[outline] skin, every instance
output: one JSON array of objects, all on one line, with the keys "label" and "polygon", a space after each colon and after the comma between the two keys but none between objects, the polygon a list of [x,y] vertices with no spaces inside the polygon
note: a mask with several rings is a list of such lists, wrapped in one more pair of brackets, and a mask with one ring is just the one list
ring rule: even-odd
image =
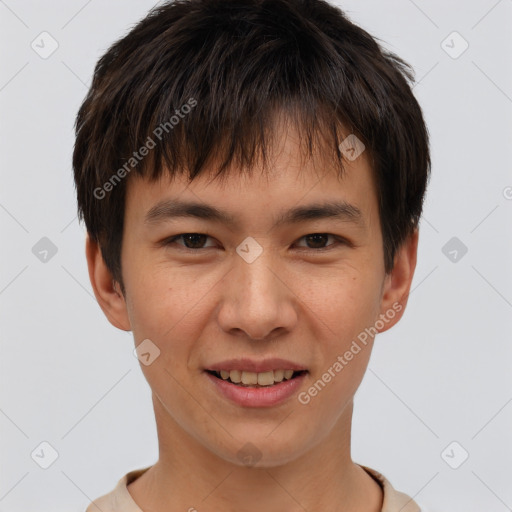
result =
[{"label": "skin", "polygon": [[[416,264],[418,232],[409,237],[396,254],[394,270],[386,276],[376,192],[366,152],[352,162],[346,160],[344,178],[318,152],[313,159],[301,159],[296,132],[282,129],[269,178],[260,172],[229,178],[224,184],[201,176],[188,185],[186,178],[163,178],[153,184],[134,175],[128,181],[121,262],[126,293],[124,297],[103,262],[98,246],[87,237],[86,250],[90,278],[98,302],[110,322],[121,330],[132,331],[136,345],[148,338],[162,351],[150,366],[140,365],[152,391],[159,442],[159,461],[127,488],[138,506],[147,512],[213,511],[376,512],[382,509],[382,490],[373,478],[351,459],[350,444],[353,398],[367,368],[373,339],[305,406],[293,396],[281,405],[265,408],[244,408],[227,400],[213,388],[203,369],[217,362],[235,357],[282,357],[305,365],[309,372],[300,391],[305,391],[347,351],[356,336],[399,303],[402,309],[378,331],[382,332],[393,326],[403,316]],[[204,202],[234,214],[240,223],[236,227],[190,218],[172,219],[150,227],[143,222],[146,212],[160,200],[176,197]],[[328,218],[272,229],[273,220],[282,210],[340,197],[363,212],[364,225]],[[250,264],[238,255],[235,248],[249,235],[263,247],[263,253]],[[255,467],[246,467],[236,454],[249,441],[262,453]],[[210,236],[193,244],[182,238],[167,246],[159,242],[181,233],[202,233]],[[309,240],[303,237],[315,233],[327,233],[346,238],[351,244],[337,244],[334,237]]]}]

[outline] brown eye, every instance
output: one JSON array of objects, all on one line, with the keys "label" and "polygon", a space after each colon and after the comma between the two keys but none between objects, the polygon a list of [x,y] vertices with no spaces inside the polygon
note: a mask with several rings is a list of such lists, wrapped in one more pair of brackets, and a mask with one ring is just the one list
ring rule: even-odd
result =
[{"label": "brown eye", "polygon": [[163,245],[168,246],[175,244],[178,239],[183,240],[183,244],[179,243],[177,244],[187,249],[196,250],[206,248],[209,248],[203,246],[207,239],[212,238],[208,235],[199,233],[184,233],[175,236],[165,241]]},{"label": "brown eye", "polygon": [[[350,243],[341,237],[327,233],[314,233],[303,236],[299,240],[305,240],[306,245],[298,245],[303,249],[319,252],[325,250],[333,249],[341,245],[350,245]],[[162,246],[176,246],[183,249],[197,252],[200,250],[216,246],[204,246],[208,239],[214,239],[207,234],[197,233],[183,233],[174,236],[162,242]],[[328,243],[330,238],[335,241],[332,243]]]},{"label": "brown eye", "polygon": [[[311,249],[329,249],[330,247],[339,245],[339,243],[343,243],[343,239],[334,235],[326,233],[315,233],[306,235],[299,240],[306,240],[306,248]],[[328,245],[325,245],[329,239],[329,237],[335,238],[335,242]]]}]

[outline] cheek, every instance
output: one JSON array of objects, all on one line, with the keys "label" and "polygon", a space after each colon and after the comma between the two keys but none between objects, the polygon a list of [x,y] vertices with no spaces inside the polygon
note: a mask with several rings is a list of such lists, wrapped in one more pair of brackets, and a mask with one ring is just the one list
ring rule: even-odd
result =
[{"label": "cheek", "polygon": [[311,317],[313,321],[317,319],[319,324],[325,330],[327,339],[331,340],[337,347],[341,348],[368,325],[372,324],[379,311],[380,301],[380,284],[376,273],[366,272],[352,267],[350,268],[336,268],[324,273],[311,274],[301,279],[300,286],[297,294],[305,305],[304,312]]},{"label": "cheek", "polygon": [[127,304],[133,332],[136,340],[148,338],[172,343],[173,334],[179,332],[181,337],[185,338],[199,332],[202,326],[202,321],[201,311],[203,307],[203,300],[207,297],[209,292],[213,292],[215,285],[222,276],[215,274],[201,274],[196,271],[192,274],[190,269],[176,267],[171,269],[168,264],[162,265],[153,263],[149,265],[134,265],[129,280],[126,284],[128,297]]},{"label": "cheek", "polygon": [[299,402],[309,411],[315,410],[314,416],[325,418],[321,429],[325,434],[332,429],[351,400],[363,378],[371,355],[372,341],[371,337],[361,337],[367,327],[372,326],[379,309],[379,282],[369,274],[354,272],[337,273],[337,279],[333,275],[320,286],[309,286],[308,293],[304,298],[305,308],[313,323],[309,330],[314,336],[314,366],[310,385],[299,398]]}]

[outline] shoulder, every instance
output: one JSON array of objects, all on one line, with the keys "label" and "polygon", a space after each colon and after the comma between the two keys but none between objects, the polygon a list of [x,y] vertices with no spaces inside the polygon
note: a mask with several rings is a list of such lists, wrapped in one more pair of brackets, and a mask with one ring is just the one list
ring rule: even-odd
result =
[{"label": "shoulder", "polygon": [[148,467],[132,471],[123,476],[118,482],[113,490],[106,494],[101,496],[93,501],[87,508],[85,512],[142,512],[133,499],[128,491],[127,486],[150,468]]},{"label": "shoulder", "polygon": [[422,512],[418,504],[408,495],[394,489],[390,482],[380,473],[373,469],[364,466],[360,466],[368,473],[380,484],[383,490],[383,501],[382,512]]}]

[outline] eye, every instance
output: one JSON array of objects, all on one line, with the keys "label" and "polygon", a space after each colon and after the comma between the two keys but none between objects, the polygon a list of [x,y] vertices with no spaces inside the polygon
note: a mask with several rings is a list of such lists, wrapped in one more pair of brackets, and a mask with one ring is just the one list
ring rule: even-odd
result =
[{"label": "eye", "polygon": [[[164,241],[163,244],[166,246],[171,245],[177,241],[178,239],[182,239],[184,242],[184,248],[187,249],[194,250],[204,248],[200,246],[202,246],[207,238],[212,238],[208,235],[199,233],[183,233],[170,238]],[[183,245],[182,243],[177,245]]]},{"label": "eye", "polygon": [[[308,249],[328,249],[334,246],[338,246],[340,244],[347,244],[347,242],[342,238],[332,234],[326,233],[315,233],[306,235],[298,240],[306,240],[306,243],[309,244]],[[336,239],[334,243],[327,246],[323,246],[327,241],[329,237]]]},{"label": "eye", "polygon": [[[298,240],[305,240],[307,245],[304,249],[318,250],[327,250],[332,247],[335,247],[341,244],[346,245],[350,245],[348,241],[338,236],[327,233],[314,233],[303,236]],[[163,243],[164,246],[169,246],[177,243],[180,238],[184,243],[178,243],[181,246],[186,250],[196,251],[200,249],[207,248],[204,244],[208,238],[213,238],[208,235],[200,233],[183,233],[167,239]],[[325,244],[330,237],[334,238],[335,242],[325,246]]]}]

